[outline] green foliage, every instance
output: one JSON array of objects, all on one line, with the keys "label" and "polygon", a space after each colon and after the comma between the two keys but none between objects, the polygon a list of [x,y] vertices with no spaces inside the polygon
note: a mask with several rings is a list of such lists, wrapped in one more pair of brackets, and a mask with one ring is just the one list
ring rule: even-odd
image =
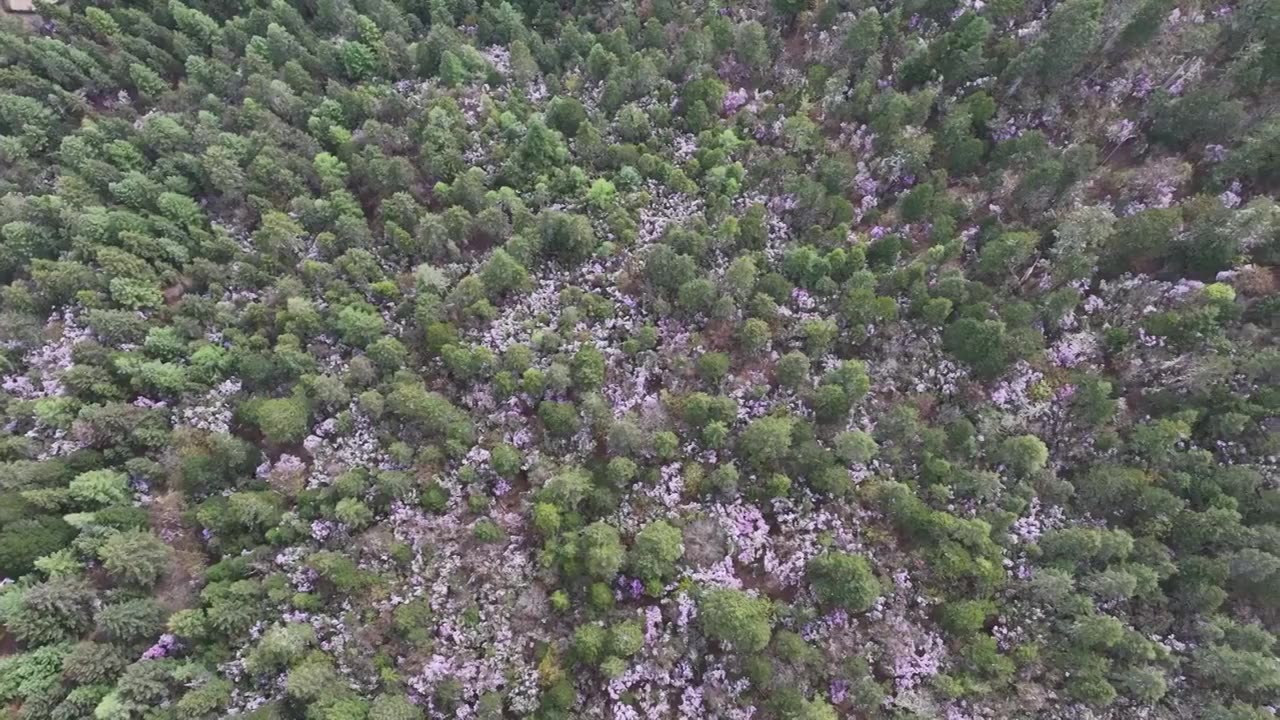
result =
[{"label": "green foliage", "polygon": [[306,702],[312,702],[332,696],[336,688],[340,687],[339,678],[331,662],[321,653],[317,653],[292,668],[287,674],[285,684],[286,693],[292,698]]},{"label": "green foliage", "polygon": [[518,450],[511,445],[503,443],[493,448],[490,455],[490,463],[496,473],[505,478],[512,478],[521,470],[522,458]]},{"label": "green foliage", "polygon": [[582,530],[579,542],[583,555],[584,568],[593,577],[606,581],[612,579],[622,566],[625,559],[625,551],[619,534],[616,528],[602,521],[596,521]]},{"label": "green foliage", "polygon": [[752,421],[743,431],[739,440],[739,447],[744,456],[755,465],[762,467],[776,465],[786,459],[789,454],[792,442],[792,434],[795,428],[795,421],[786,417],[767,417]]},{"label": "green foliage", "polygon": [[699,601],[699,616],[703,631],[710,638],[732,648],[735,652],[745,655],[761,651],[768,645],[771,635],[771,619],[772,609],[768,601],[750,595],[740,590],[718,588],[705,591]]},{"label": "green foliage", "polygon": [[399,382],[386,399],[387,411],[431,435],[442,437],[452,441],[465,442],[472,436],[474,431],[470,420],[444,396],[436,392],[428,392],[420,382]]},{"label": "green foliage", "polygon": [[104,632],[109,639],[124,643],[131,643],[153,637],[164,627],[164,609],[154,600],[147,597],[106,606],[97,613],[95,620],[99,629]]},{"label": "green foliage", "polygon": [[110,470],[97,470],[80,474],[70,484],[68,488],[73,499],[87,506],[104,506],[122,502],[129,498],[128,479],[124,473]]},{"label": "green foliage", "polygon": [[26,588],[12,590],[0,597],[0,621],[17,640],[30,647],[55,643],[79,637],[91,627],[91,617],[95,595],[92,589],[84,580],[77,578],[57,578]]},{"label": "green foliage", "polygon": [[1048,450],[1043,441],[1033,435],[1024,435],[1007,438],[1001,442],[997,454],[1000,462],[1015,474],[1025,476],[1040,471],[1045,465],[1048,458]]},{"label": "green foliage", "polygon": [[353,530],[359,530],[367,526],[374,518],[373,512],[363,503],[353,498],[342,498],[334,507],[334,518]]},{"label": "green foliage", "polygon": [[423,711],[417,706],[410,702],[406,696],[395,694],[381,694],[375,698],[369,710],[368,720],[421,720],[424,716]]},{"label": "green foliage", "polygon": [[62,519],[52,516],[40,515],[29,519],[18,519],[4,522],[0,534],[0,575],[12,578],[18,578],[31,572],[37,560],[57,552],[68,545],[76,535],[76,530]]},{"label": "green foliage", "polygon": [[230,703],[233,687],[229,681],[218,678],[205,680],[185,693],[176,703],[175,707],[180,716],[186,718],[197,718],[204,717],[220,712]]},{"label": "green foliage", "polygon": [[1194,671],[1212,685],[1228,693],[1259,697],[1274,692],[1280,685],[1280,662],[1271,656],[1257,652],[1236,650],[1226,646],[1217,645],[1204,648],[1197,652],[1193,664]]},{"label": "green foliage", "polygon": [[581,468],[568,468],[558,473],[548,480],[540,492],[541,496],[561,509],[573,511],[584,500],[591,487],[591,475]]},{"label": "green foliage", "polygon": [[309,429],[308,418],[309,412],[305,402],[300,396],[285,398],[276,398],[264,400],[257,404],[253,411],[255,419],[264,436],[271,442],[278,445],[295,443],[304,438]]},{"label": "green foliage", "polygon": [[647,582],[664,580],[674,574],[676,564],[684,554],[683,538],[679,530],[664,521],[658,520],[647,525],[638,532],[628,554],[627,564],[631,572]]},{"label": "green foliage", "polygon": [[1033,255],[1039,240],[1034,233],[1022,232],[1005,233],[983,246],[979,255],[975,269],[980,276],[989,281],[1005,283],[1019,279],[1021,270]]},{"label": "green foliage", "polygon": [[502,248],[497,248],[481,269],[481,278],[488,294],[492,297],[500,297],[509,293],[525,288],[529,282],[527,270]]},{"label": "green foliage", "polygon": [[310,625],[294,623],[276,626],[267,631],[246,659],[245,666],[255,672],[266,672],[287,667],[302,659],[317,642],[315,631]]},{"label": "green foliage", "polygon": [[608,633],[601,625],[589,624],[579,627],[574,633],[572,643],[572,651],[575,658],[580,662],[587,664],[596,664],[602,659],[608,642]]},{"label": "green foliage", "polygon": [[728,355],[724,353],[705,353],[697,359],[697,370],[700,377],[706,382],[713,385],[718,384],[728,373],[730,362]]},{"label": "green foliage", "polygon": [[554,258],[568,262],[580,261],[594,251],[598,242],[589,221],[585,216],[555,211],[540,213],[538,227],[542,250]]},{"label": "green foliage", "polygon": [[1039,61],[1038,70],[1041,82],[1048,87],[1074,76],[1083,66],[1099,39],[1103,4],[1100,0],[1070,0],[1053,9],[1045,23],[1044,33],[1031,57]]},{"label": "green foliage", "polygon": [[[548,172],[556,168],[566,157],[568,153],[560,133],[550,128],[542,121],[535,118],[528,123],[525,134],[516,153],[521,174],[535,174]],[[582,216],[553,212],[541,214],[543,219],[550,217],[563,217],[570,227],[565,227],[558,224],[556,229],[551,230],[551,238],[555,239],[549,242],[548,231],[544,225],[543,231],[544,245],[553,245],[553,253],[571,259],[575,258],[571,239],[560,234],[575,235],[581,231],[575,226],[578,221],[586,222]]]},{"label": "green foliage", "polygon": [[369,307],[360,305],[349,305],[341,308],[337,313],[335,320],[335,327],[343,341],[362,347],[368,346],[383,335],[385,328],[384,320],[375,310]]},{"label": "green foliage", "polygon": [[581,125],[587,121],[587,113],[581,102],[571,97],[556,96],[548,103],[546,113],[546,121],[548,126],[559,131],[568,137],[576,136]]},{"label": "green foliage", "polygon": [[840,552],[827,552],[810,560],[807,569],[810,582],[820,602],[855,613],[863,612],[870,608],[881,594],[881,588],[864,557]]},{"label": "green foliage", "polygon": [[971,366],[975,372],[984,377],[992,377],[999,374],[1010,360],[1005,323],[990,319],[982,320],[966,317],[949,324],[944,333],[944,345],[948,351],[961,361]]},{"label": "green foliage", "polygon": [[537,414],[548,434],[553,437],[566,438],[574,434],[579,427],[579,419],[576,406],[570,402],[542,401],[538,406]]},{"label": "green foliage", "polygon": [[954,636],[968,636],[979,632],[986,624],[989,618],[996,613],[994,604],[989,601],[966,600],[968,601],[951,602],[942,608],[940,620],[944,628]]},{"label": "green foliage", "polygon": [[413,645],[423,645],[429,641],[434,629],[433,614],[428,601],[421,599],[417,599],[398,605],[393,614],[393,625],[398,635]]},{"label": "green foliage", "polygon": [[878,451],[877,443],[868,433],[855,430],[841,433],[836,436],[834,450],[838,457],[849,463],[865,464],[875,457]]},{"label": "green foliage", "polygon": [[605,358],[594,346],[587,345],[578,350],[573,359],[572,368],[573,380],[576,388],[580,391],[593,390],[597,389],[603,384],[605,376]]},{"label": "green foliage", "polygon": [[68,649],[66,645],[47,645],[31,651],[13,655],[0,659],[0,702],[13,703],[35,698],[57,686],[60,673],[68,657]]},{"label": "green foliage", "polygon": [[97,555],[107,573],[117,582],[144,587],[151,587],[165,570],[171,554],[170,548],[156,536],[146,531],[134,530],[118,532],[108,537],[98,549]]},{"label": "green foliage", "polygon": [[[1053,713],[1260,720],[1280,693],[1274,625],[1280,600],[1279,384],[1280,148],[1280,3],[1264,0],[1203,7],[1168,0],[879,4],[780,0],[746,8],[665,0],[634,4],[440,1],[165,3],[61,3],[0,27],[0,575],[0,705],[30,720],[377,719],[646,716],[687,703],[680,683],[706,691],[701,714],[779,718],[970,713],[1016,717]],[[631,682],[651,663],[694,672],[675,684]],[[928,612],[882,602],[881,575]],[[615,698],[592,689],[616,680],[631,687]],[[901,672],[917,656],[928,677]]]}]

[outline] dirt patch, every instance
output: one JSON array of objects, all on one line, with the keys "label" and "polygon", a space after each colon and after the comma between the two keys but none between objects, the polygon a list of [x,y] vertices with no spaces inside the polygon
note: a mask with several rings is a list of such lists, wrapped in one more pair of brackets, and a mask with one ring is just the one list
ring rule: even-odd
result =
[{"label": "dirt patch", "polygon": [[204,572],[206,565],[204,553],[197,531],[185,521],[183,516],[186,510],[185,497],[181,492],[171,491],[156,498],[149,509],[150,524],[157,535],[163,539],[173,551],[169,564],[155,592],[158,601],[171,612],[191,606],[195,603],[199,587],[203,582]]},{"label": "dirt patch", "polygon": [[747,590],[754,590],[773,600],[789,604],[795,600],[799,592],[799,586],[786,586],[774,575],[766,571],[761,563],[754,563],[748,566],[740,563],[735,563],[738,577],[741,579],[743,588]]},{"label": "dirt patch", "polygon": [[484,256],[500,244],[501,239],[497,234],[478,228],[469,233],[466,241],[460,250],[466,258],[478,258]]},{"label": "dirt patch", "polygon": [[165,304],[171,306],[177,304],[183,297],[187,289],[185,279],[163,290],[163,296]]},{"label": "dirt patch", "polygon": [[18,652],[18,646],[16,638],[11,634],[7,632],[0,632],[0,657],[4,657],[12,655]]}]

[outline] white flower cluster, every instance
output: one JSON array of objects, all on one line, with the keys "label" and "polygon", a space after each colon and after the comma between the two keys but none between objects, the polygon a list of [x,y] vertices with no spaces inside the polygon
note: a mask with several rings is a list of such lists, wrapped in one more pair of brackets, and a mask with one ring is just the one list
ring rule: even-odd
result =
[{"label": "white flower cluster", "polygon": [[23,363],[28,369],[27,373],[7,375],[0,379],[0,389],[14,398],[28,400],[66,395],[66,390],[61,381],[63,375],[73,366],[72,351],[76,344],[92,338],[92,332],[86,327],[80,325],[77,310],[69,307],[50,316],[45,328],[46,335],[55,335],[52,340],[35,348],[24,355]]},{"label": "white flower cluster", "polygon": [[517,549],[519,536],[510,537],[510,545],[477,545],[466,526],[453,513],[436,518],[403,507],[391,516],[397,536],[412,540],[417,551],[409,586],[394,593],[395,601],[423,597],[440,620],[433,645],[433,655],[406,681],[432,714],[441,711],[433,705],[434,689],[444,679],[456,680],[463,686],[461,717],[468,716],[478,699],[487,692],[506,689],[514,710],[529,712],[537,707],[537,669],[525,658],[534,643],[548,639],[539,622],[546,608],[536,607],[525,618],[520,611],[529,593],[536,592],[531,561]]},{"label": "white flower cluster", "polygon": [[303,446],[312,458],[311,472],[307,481],[307,487],[313,489],[327,485],[343,473],[354,468],[385,469],[396,469],[389,457],[381,448],[371,420],[354,401],[348,408],[354,425],[350,433],[338,434],[336,420],[331,418],[316,426],[313,433],[304,439]]},{"label": "white flower cluster", "polygon": [[188,405],[182,409],[179,415],[179,425],[185,426],[214,433],[229,433],[234,414],[231,399],[241,391],[242,386],[239,378],[231,378],[219,384],[206,393],[198,403]]}]

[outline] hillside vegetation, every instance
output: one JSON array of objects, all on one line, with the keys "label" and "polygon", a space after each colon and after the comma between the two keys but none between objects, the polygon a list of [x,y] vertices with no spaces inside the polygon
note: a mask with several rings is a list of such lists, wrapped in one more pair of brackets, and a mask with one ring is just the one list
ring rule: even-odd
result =
[{"label": "hillside vegetation", "polygon": [[1114,0],[785,0],[709,3],[698,0],[67,0],[28,22],[0,18],[0,651],[0,715],[18,720],[857,719],[1272,720],[1280,698],[1280,146],[1280,0]]}]

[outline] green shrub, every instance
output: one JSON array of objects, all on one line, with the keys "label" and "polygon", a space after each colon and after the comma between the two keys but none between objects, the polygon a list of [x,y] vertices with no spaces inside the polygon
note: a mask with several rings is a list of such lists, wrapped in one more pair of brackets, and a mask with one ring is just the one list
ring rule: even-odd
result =
[{"label": "green shrub", "polygon": [[421,720],[424,716],[422,709],[415,705],[404,695],[383,693],[377,696],[373,701],[369,711],[368,720]]},{"label": "green shrub", "polygon": [[134,530],[114,533],[98,548],[98,556],[109,575],[118,582],[145,587],[153,585],[165,571],[171,555],[170,547],[150,532]]},{"label": "green shrub", "polygon": [[739,654],[748,654],[761,651],[768,645],[771,635],[771,605],[767,600],[755,597],[739,590],[718,588],[705,591],[699,602],[699,615],[703,630],[710,638],[730,647]]},{"label": "green shrub", "polygon": [[871,608],[882,591],[865,558],[843,552],[827,552],[810,560],[807,570],[810,582],[820,602],[856,613],[862,612]]},{"label": "green shrub", "polygon": [[585,569],[591,576],[606,581],[612,579],[621,567],[625,558],[625,552],[617,529],[602,521],[597,521],[583,529],[579,543],[583,552]]},{"label": "green shrub", "polygon": [[165,611],[156,601],[150,598],[140,598],[105,606],[97,614],[95,619],[99,629],[110,639],[124,643],[131,643],[157,636],[164,627]]},{"label": "green shrub", "polygon": [[0,620],[9,632],[21,642],[28,646],[44,645],[78,638],[92,627],[92,616],[96,596],[91,586],[81,578],[56,578],[27,588],[15,590],[0,596]]},{"label": "green shrub", "polygon": [[67,546],[76,536],[76,530],[60,518],[52,516],[43,515],[32,518],[6,522],[0,532],[0,577],[19,578],[31,572],[37,559],[54,553]]},{"label": "green shrub", "polygon": [[10,655],[0,659],[0,702],[9,703],[20,703],[25,699],[37,696],[50,689],[56,687],[59,681],[59,675],[68,658],[68,647],[64,644],[55,644],[42,647],[28,652]]},{"label": "green shrub", "polygon": [[84,506],[98,507],[122,503],[132,497],[128,487],[128,478],[124,473],[114,470],[104,469],[81,473],[70,483],[69,488],[72,497]]},{"label": "green shrub", "polygon": [[677,563],[684,554],[683,538],[679,530],[662,520],[658,520],[646,525],[637,534],[628,554],[627,561],[630,571],[646,582],[665,580],[674,574]]},{"label": "green shrub", "polygon": [[309,431],[308,418],[309,413],[305,403],[300,397],[267,399],[258,404],[255,410],[255,419],[264,436],[271,442],[278,445],[294,443],[303,439]]}]

